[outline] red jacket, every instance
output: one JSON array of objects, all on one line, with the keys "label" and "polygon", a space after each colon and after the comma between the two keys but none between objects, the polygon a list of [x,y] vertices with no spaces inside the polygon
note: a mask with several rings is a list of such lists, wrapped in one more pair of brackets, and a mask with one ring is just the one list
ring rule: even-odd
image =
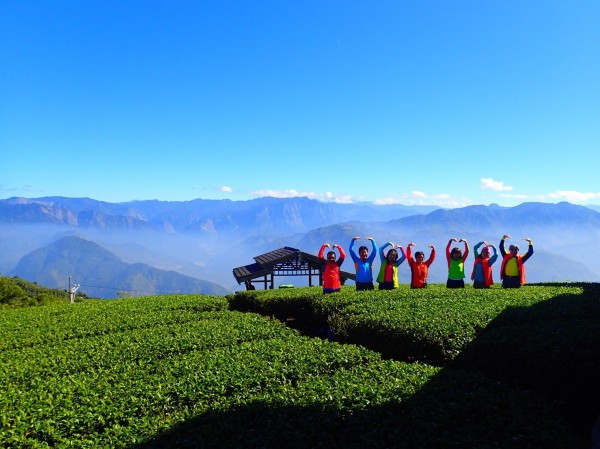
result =
[{"label": "red jacket", "polygon": [[484,279],[484,286],[488,287],[494,284],[493,280],[492,267],[489,262],[490,258],[484,258],[478,255],[475,259],[473,266],[473,270],[471,276],[471,280],[474,280],[475,272],[475,268],[478,263],[481,263]]},{"label": "red jacket", "polygon": [[512,257],[516,257],[517,267],[518,265],[520,283],[521,285],[525,284],[526,280],[525,265],[524,266],[523,256],[519,255],[513,256],[509,253],[504,256],[502,261],[500,275],[501,279],[504,279],[505,271],[505,266],[508,261]]},{"label": "red jacket", "polygon": [[[516,255],[520,281],[521,285],[525,284],[526,280],[525,266],[524,263],[532,256],[534,251],[531,241],[529,244],[527,253],[523,255]],[[508,261],[512,257],[511,254],[506,252],[504,247],[505,241],[503,238],[500,242],[500,252],[503,258],[501,265],[500,275],[501,279],[504,279],[505,271],[505,266]]]},{"label": "red jacket", "polygon": [[421,263],[417,263],[412,257],[411,246],[408,246],[406,250],[406,258],[410,266],[411,270],[411,286],[415,288],[423,288],[427,280],[428,272],[428,268],[435,259],[436,251],[435,253],[435,248],[432,248],[431,254],[428,260]]},{"label": "red jacket", "polygon": [[338,246],[338,249],[340,254],[339,258],[335,261],[329,261],[324,258],[324,251],[327,246],[323,244],[319,251],[318,256],[323,262],[323,288],[332,289],[341,289],[340,274],[340,267],[345,259],[345,253],[342,247]]}]

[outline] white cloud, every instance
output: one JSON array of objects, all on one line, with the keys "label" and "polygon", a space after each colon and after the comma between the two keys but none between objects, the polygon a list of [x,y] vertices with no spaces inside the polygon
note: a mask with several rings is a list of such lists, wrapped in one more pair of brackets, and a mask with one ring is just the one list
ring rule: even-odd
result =
[{"label": "white cloud", "polygon": [[593,204],[594,201],[600,201],[600,192],[588,192],[566,191],[556,191],[551,193],[534,195],[514,194],[500,194],[501,198],[514,199],[522,201],[529,201],[552,202],[566,201],[573,204],[584,204],[589,203]]},{"label": "white cloud", "polygon": [[449,208],[462,207],[472,204],[471,200],[453,198],[451,195],[443,193],[444,194],[429,194],[419,191],[413,191],[410,193],[406,193],[398,194],[375,200],[373,204],[382,205],[400,204],[407,205],[421,205],[445,207]]},{"label": "white cloud", "polygon": [[503,182],[499,181],[496,181],[491,178],[482,178],[480,181],[480,188],[485,190],[504,191],[512,191],[513,187],[509,186],[505,186]]},{"label": "white cloud", "polygon": [[324,202],[347,203],[353,203],[354,201],[350,195],[346,194],[335,194],[331,192],[318,193],[303,191],[298,191],[294,189],[281,190],[266,189],[262,190],[252,191],[251,194],[256,196],[263,197],[288,198],[297,197],[304,197],[317,200]]},{"label": "white cloud", "polygon": [[429,194],[425,192],[416,190],[409,193],[400,193],[373,200],[369,200],[361,196],[355,198],[348,194],[339,194],[331,192],[319,193],[308,191],[301,191],[294,189],[286,189],[282,190],[270,189],[249,191],[250,195],[257,197],[291,198],[296,197],[304,197],[324,202],[330,202],[350,204],[360,201],[369,201],[376,205],[388,205],[399,204],[411,206],[436,206],[446,208],[455,208],[468,206],[475,203],[467,198],[458,198],[446,193],[436,194]]},{"label": "white cloud", "polygon": [[306,196],[310,193],[305,193],[303,194],[293,189],[283,190],[264,189],[262,190],[252,191],[251,194],[261,197],[289,198],[291,197]]},{"label": "white cloud", "polygon": [[500,197],[505,198],[522,200],[526,200],[530,198],[528,195],[522,194],[500,194]]},{"label": "white cloud", "polygon": [[556,191],[545,196],[554,200],[567,201],[573,203],[583,203],[591,201],[600,199],[600,192],[588,192],[566,191]]},{"label": "white cloud", "polygon": [[218,191],[226,193],[232,193],[234,192],[233,188],[232,188],[228,186],[221,186],[217,188]]}]

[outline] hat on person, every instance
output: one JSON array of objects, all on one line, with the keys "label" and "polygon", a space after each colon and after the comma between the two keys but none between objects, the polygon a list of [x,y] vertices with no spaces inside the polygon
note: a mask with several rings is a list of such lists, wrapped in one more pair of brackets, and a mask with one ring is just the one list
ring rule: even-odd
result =
[{"label": "hat on person", "polygon": [[512,245],[512,243],[509,247],[509,250],[517,250],[518,252],[519,248],[518,245]]},{"label": "hat on person", "polygon": [[489,248],[488,246],[484,246],[482,249],[482,253],[483,251],[488,252],[489,252]]}]

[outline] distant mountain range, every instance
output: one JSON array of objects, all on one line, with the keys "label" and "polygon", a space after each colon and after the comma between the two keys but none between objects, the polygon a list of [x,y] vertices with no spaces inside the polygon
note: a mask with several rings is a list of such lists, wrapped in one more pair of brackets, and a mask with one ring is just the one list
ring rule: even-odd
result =
[{"label": "distant mountain range", "polygon": [[[429,254],[428,244],[433,243],[437,248],[438,260],[430,269],[431,282],[443,282],[447,276],[447,267],[445,257],[445,248],[450,237],[466,238],[473,247],[478,241],[486,241],[498,247],[502,236],[507,233],[514,238],[509,242],[518,244],[524,253],[527,245],[521,238],[530,236],[534,241],[535,254],[527,263],[529,282],[562,281],[600,281],[600,214],[588,208],[567,203],[552,204],[544,203],[525,203],[518,206],[507,208],[496,206],[472,206],[448,210],[440,209],[424,215],[417,215],[384,222],[372,222],[350,223],[319,229],[307,234],[296,244],[302,247],[313,247],[321,241],[349,241],[353,234],[364,236],[371,235],[381,244],[390,241],[405,247],[410,242],[417,243],[417,249]],[[404,278],[408,283],[408,269]]]},{"label": "distant mountain range", "polygon": [[[444,250],[449,237],[465,238],[473,245],[482,239],[497,245],[503,233],[511,234],[524,250],[525,242],[519,239],[528,236],[534,240],[535,255],[528,261],[528,280],[532,282],[553,281],[600,281],[600,214],[597,207],[586,207],[565,203],[524,203],[516,207],[474,206],[452,209],[423,206],[324,203],[306,198],[263,198],[247,201],[213,200],[197,200],[186,202],[136,201],[125,203],[108,203],[85,198],[42,197],[0,199],[0,271],[55,288],[71,276],[86,294],[95,296],[82,285],[97,286],[97,293],[109,289],[174,291],[177,285],[192,285],[193,281],[204,282],[191,288],[199,292],[216,291],[215,283],[226,291],[239,289],[232,275],[233,268],[253,262],[253,257],[283,246],[290,246],[315,254],[323,242],[339,243],[347,249],[352,236],[373,236],[380,245],[388,241],[404,245],[414,240],[418,250],[428,251],[427,245],[432,242],[438,250],[438,259],[431,267],[430,282],[444,282],[447,273]],[[401,267],[401,280],[408,282],[408,267]],[[86,268],[93,259],[91,255],[98,258],[94,269]],[[303,279],[293,278],[282,282],[301,284]],[[351,272],[351,262],[349,258],[342,268]]]},{"label": "distant mountain range", "polygon": [[116,256],[93,242],[77,237],[64,237],[46,246],[33,251],[21,259],[11,274],[52,288],[66,287],[65,282],[70,277],[81,282],[81,288],[88,296],[100,298],[112,298],[120,296],[142,296],[169,293],[200,293],[216,295],[223,295],[229,293],[226,289],[214,283],[197,279],[172,271],[166,271],[141,263],[129,264],[124,262]]},{"label": "distant mountain range", "polygon": [[186,202],[144,201],[135,201],[124,203],[108,203],[85,198],[44,197],[40,198],[11,198],[0,201],[0,222],[17,223],[41,223],[74,226],[84,229],[143,230],[149,229],[170,232],[221,233],[244,231],[283,234],[294,232],[305,232],[320,226],[355,220],[361,220],[365,217],[377,216],[384,221],[412,215],[426,213],[439,208],[432,206],[413,206],[395,205],[377,206],[371,203],[340,204],[336,203],[325,203],[301,197],[288,199],[264,198],[246,201],[214,200],[200,199]]}]

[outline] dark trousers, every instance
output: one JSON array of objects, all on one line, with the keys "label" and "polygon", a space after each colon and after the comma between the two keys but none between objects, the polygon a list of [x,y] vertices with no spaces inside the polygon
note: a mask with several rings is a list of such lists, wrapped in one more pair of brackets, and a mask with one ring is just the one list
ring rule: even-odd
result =
[{"label": "dark trousers", "polygon": [[463,288],[465,287],[464,280],[462,279],[448,279],[446,285],[447,288]]},{"label": "dark trousers", "polygon": [[396,287],[394,287],[394,282],[392,281],[388,282],[385,282],[379,283],[379,290],[392,290]]},{"label": "dark trousers", "polygon": [[356,291],[370,290],[374,290],[374,287],[373,282],[358,282],[357,280],[356,285]]},{"label": "dark trousers", "polygon": [[502,282],[502,287],[505,288],[520,288],[521,286],[520,281],[520,277],[518,276],[510,276],[504,275]]}]

